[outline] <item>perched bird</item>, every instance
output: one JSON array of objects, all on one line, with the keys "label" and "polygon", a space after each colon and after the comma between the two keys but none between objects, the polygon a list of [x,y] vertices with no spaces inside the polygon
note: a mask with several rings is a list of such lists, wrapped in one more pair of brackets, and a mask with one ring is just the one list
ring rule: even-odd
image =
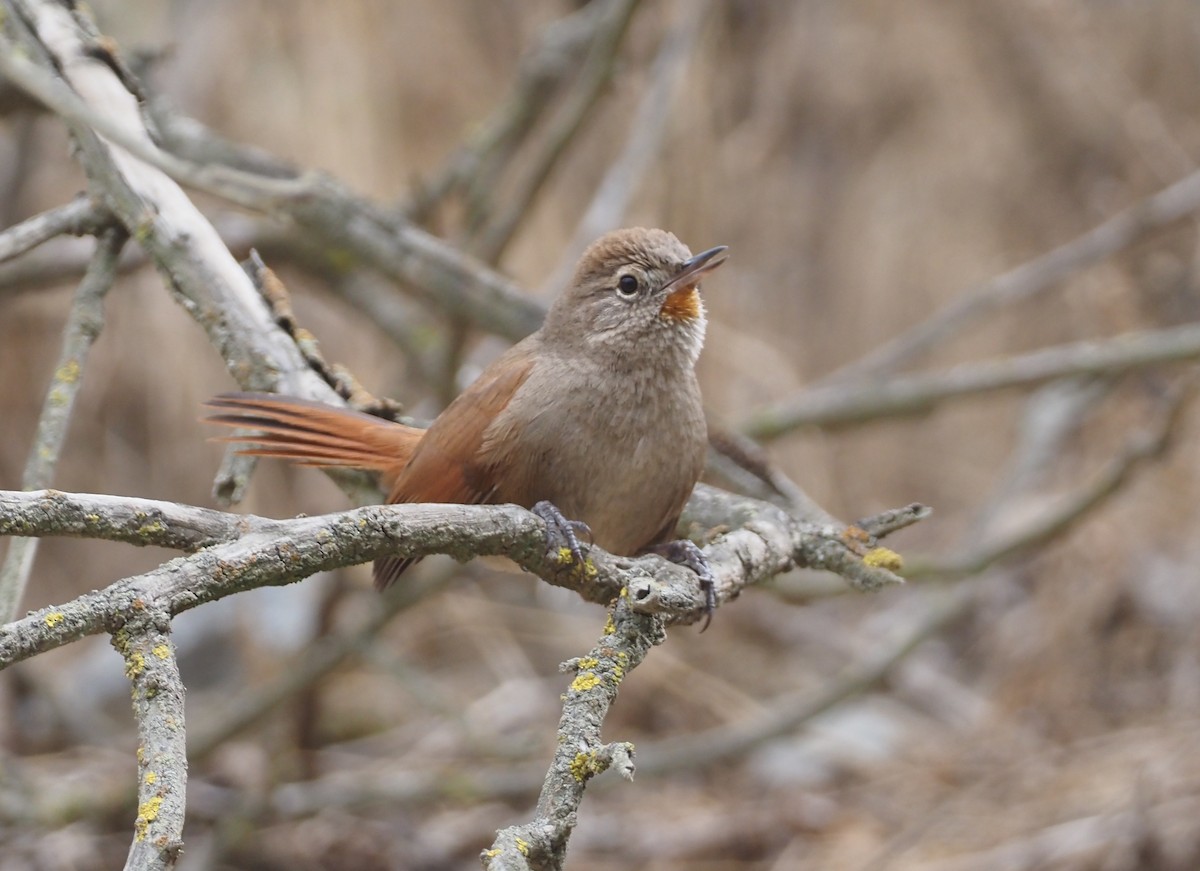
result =
[{"label": "perched bird", "polygon": [[[388,491],[388,502],[512,503],[533,509],[567,541],[577,559],[583,560],[575,531],[586,531],[593,543],[616,555],[633,555],[653,551],[691,567],[700,576],[709,619],[715,604],[712,575],[700,550],[691,542],[673,540],[680,514],[701,473],[706,455],[707,430],[694,368],[705,337],[706,318],[698,282],[727,259],[724,245],[694,256],[671,232],[634,227],[605,234],[583,253],[569,287],[552,303],[542,327],[495,360],[425,431],[350,410],[272,394],[232,393],[212,398],[210,422],[259,431],[258,435],[234,435],[224,440],[250,445],[242,453],[283,458],[309,466],[342,466],[377,471]],[[413,560],[387,557],[374,563],[374,580],[380,590],[391,584]]]}]

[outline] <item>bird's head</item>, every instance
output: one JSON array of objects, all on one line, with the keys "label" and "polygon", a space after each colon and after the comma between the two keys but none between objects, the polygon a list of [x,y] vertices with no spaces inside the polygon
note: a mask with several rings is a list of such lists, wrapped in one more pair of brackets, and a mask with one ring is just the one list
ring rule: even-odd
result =
[{"label": "bird's head", "polygon": [[636,361],[645,355],[669,363],[674,355],[681,355],[692,366],[701,351],[706,324],[705,311],[699,288],[701,278],[722,264],[727,256],[725,246],[715,247],[693,256],[688,248],[671,233],[657,229],[633,228],[615,231],[602,236],[583,253],[569,288],[553,303],[543,333],[548,342],[584,342],[584,347]]}]

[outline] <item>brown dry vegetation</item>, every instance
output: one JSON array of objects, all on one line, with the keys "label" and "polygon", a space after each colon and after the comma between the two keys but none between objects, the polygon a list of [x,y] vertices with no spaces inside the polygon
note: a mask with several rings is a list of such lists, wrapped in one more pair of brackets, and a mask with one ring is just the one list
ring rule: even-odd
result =
[{"label": "brown dry vegetation", "polygon": [[[694,249],[728,243],[734,257],[705,287],[712,325],[700,369],[713,417],[730,425],[869,352],[979,282],[1049,250],[1193,170],[1200,155],[1200,11],[1190,1],[847,2],[714,2],[673,102],[662,148],[624,223],[669,227]],[[568,863],[574,869],[1185,869],[1200,866],[1200,555],[1195,541],[1200,420],[1185,406],[1168,450],[1061,538],[965,579],[971,603],[875,686],[814,720],[721,761],[640,774],[633,785],[600,780],[587,795]],[[347,666],[192,765],[184,868],[469,868],[496,828],[528,817],[531,793],[470,785],[475,773],[544,770],[565,679],[556,666],[594,642],[604,613],[532,581],[426,560],[422,572],[451,574],[444,589],[403,612]],[[149,77],[154,88],[229,138],[329,172],[384,204],[405,199],[509,92],[521,53],[569,4],[558,2],[142,2],[96,2],[99,24],[126,48],[170,46]],[[1030,519],[1091,479],[1157,412],[1158,398],[1182,373],[1168,367],[1099,384],[1053,457],[1003,499],[1048,392],[1011,391],[958,401],[925,415],[836,430],[801,430],[770,443],[771,457],[833,514],[849,519],[915,500],[935,506],[934,517],[896,540],[913,565]],[[723,606],[707,634],[678,629],[625,684],[605,733],[652,753],[693,732],[754,719],[797,690],[815,692],[911,631],[948,587],[916,582],[879,596],[805,597],[800,578]],[[134,737],[120,660],[97,638],[12,668],[0,685],[0,869],[114,868],[127,848],[131,808],[104,799],[130,785]],[[115,286],[54,486],[206,505],[220,453],[197,420],[201,400],[233,385],[201,333],[144,268]],[[1183,221],[940,344],[920,365],[930,368],[1191,320],[1198,314],[1196,223]],[[355,626],[378,606],[364,569],[235,598],[182,616],[177,630],[193,740],[234,698],[285,676],[314,636]],[[596,184],[624,144],[658,44],[689,4],[648,1],[637,14],[614,82],[522,225],[499,266],[532,291],[553,271]],[[0,487],[18,487],[73,284],[27,291],[10,283],[0,288]],[[373,323],[296,262],[278,260],[302,323],[370,388],[429,416],[439,401]],[[57,119],[18,112],[0,120],[0,207],[5,225],[70,198],[84,183]],[[26,604],[37,608],[156,565],[168,555],[97,542],[46,541]],[[334,511],[346,500],[322,475],[262,465],[242,509],[270,516]],[[451,208],[435,216],[434,231],[461,240],[462,216]],[[380,797],[428,772],[440,787]],[[203,200],[219,226],[237,226],[228,205]],[[501,346],[493,338],[471,344],[473,361]]]}]

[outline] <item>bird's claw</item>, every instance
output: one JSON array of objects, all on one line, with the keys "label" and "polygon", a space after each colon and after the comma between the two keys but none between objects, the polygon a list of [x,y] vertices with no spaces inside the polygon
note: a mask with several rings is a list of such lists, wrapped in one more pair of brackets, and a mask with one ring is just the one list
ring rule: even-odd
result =
[{"label": "bird's claw", "polygon": [[585,563],[586,554],[580,543],[579,536],[583,535],[587,540],[589,548],[592,542],[592,533],[589,526],[585,522],[567,519],[554,504],[545,499],[536,503],[530,510],[546,524],[546,546],[548,552],[557,551],[561,546],[565,546],[576,563],[581,566]]},{"label": "bird's claw", "polygon": [[710,624],[717,604],[714,576],[709,561],[699,546],[688,539],[679,539],[649,548],[652,552],[657,553],[669,561],[689,568],[697,575],[704,598],[704,621],[700,631],[705,631]]}]

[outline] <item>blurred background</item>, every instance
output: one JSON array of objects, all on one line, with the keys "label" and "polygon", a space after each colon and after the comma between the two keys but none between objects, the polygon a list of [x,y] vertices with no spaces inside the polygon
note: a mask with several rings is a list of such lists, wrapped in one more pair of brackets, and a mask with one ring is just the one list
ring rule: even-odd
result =
[{"label": "blurred background", "polygon": [[[733,256],[704,286],[711,323],[699,373],[714,424],[744,430],[762,409],[829,378],[987,281],[1071,240],[1193,171],[1200,156],[1200,8],[1187,0],[1009,0],[1003,3],[647,0],[633,5],[607,81],[553,162],[543,160],[565,106],[583,92],[589,41],[539,55],[568,25],[599,33],[594,4],[468,0],[435,3],[94,0],[98,23],[175,111],[297,167],[320,169],[495,265],[533,295],[548,299],[583,242],[610,227],[583,221],[607,179],[607,221],[669,228],[694,250],[727,243]],[[839,581],[793,573],[722,608],[706,634],[678,628],[624,684],[604,735],[637,744],[640,769],[633,785],[603,776],[589,787],[568,860],[573,869],[1187,869],[1200,867],[1200,661],[1196,475],[1200,418],[1185,400],[1189,371],[1179,366],[958,398],[923,414],[793,429],[763,443],[776,467],[844,521],[917,500],[935,507],[933,518],[887,541],[907,557],[912,583],[873,597],[845,593]],[[568,680],[556,667],[599,637],[604,611],[531,580],[429,558],[381,605],[365,567],[226,600],[179,617],[175,629],[188,696],[190,775],[184,868],[471,868],[497,828],[530,818]],[[121,661],[103,639],[88,639],[0,674],[0,869],[115,868],[128,849],[136,740]],[[54,486],[207,505],[221,453],[198,420],[204,398],[235,386],[214,350],[150,268],[131,262],[111,293]],[[369,389],[429,418],[505,344],[423,307],[395,285],[287,226],[196,196],[239,258],[254,244],[290,287],[298,320]],[[1188,217],[958,329],[904,365],[929,372],[1068,342],[1181,325],[1198,317],[1196,222]],[[0,488],[18,488],[88,240],[64,240],[0,270]],[[15,100],[0,101],[0,213],[5,226],[64,202],[86,186],[60,121]],[[98,542],[43,542],[24,607],[39,608],[158,565],[173,553]],[[277,517],[342,510],[348,499],[322,474],[262,463],[239,510]],[[517,125],[509,150],[444,197],[438,187],[466,144],[483,142],[533,69],[549,70],[545,113]],[[394,324],[362,300],[387,300]]]}]

